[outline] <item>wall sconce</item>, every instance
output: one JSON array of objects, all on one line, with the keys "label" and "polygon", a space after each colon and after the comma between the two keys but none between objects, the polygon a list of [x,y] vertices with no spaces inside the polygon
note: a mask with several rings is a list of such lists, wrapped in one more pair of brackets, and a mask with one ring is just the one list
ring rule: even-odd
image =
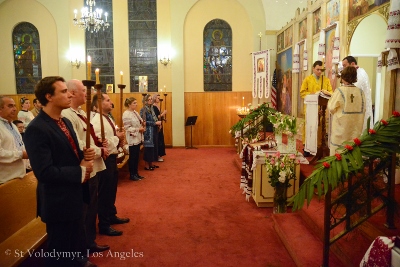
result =
[{"label": "wall sconce", "polygon": [[70,61],[72,66],[77,68],[78,70],[81,64],[81,61],[79,60],[78,62],[78,59],[75,59],[75,61],[70,60],[72,61]]},{"label": "wall sconce", "polygon": [[162,65],[166,66],[172,61],[168,58],[164,57],[165,58],[162,58],[159,60],[161,64],[164,64]]}]

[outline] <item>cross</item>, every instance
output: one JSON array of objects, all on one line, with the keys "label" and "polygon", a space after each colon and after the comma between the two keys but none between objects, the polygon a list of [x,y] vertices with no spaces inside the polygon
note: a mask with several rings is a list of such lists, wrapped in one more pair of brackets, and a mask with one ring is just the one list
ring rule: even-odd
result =
[{"label": "cross", "polygon": [[351,99],[351,103],[353,103],[353,100],[355,97],[352,93],[350,97]]}]

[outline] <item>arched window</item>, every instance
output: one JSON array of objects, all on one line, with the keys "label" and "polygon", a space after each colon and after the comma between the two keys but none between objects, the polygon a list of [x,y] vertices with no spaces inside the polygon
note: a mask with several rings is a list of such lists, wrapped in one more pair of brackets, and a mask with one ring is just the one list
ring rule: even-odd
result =
[{"label": "arched window", "polygon": [[203,54],[204,56],[203,61],[204,83],[204,91],[232,91],[232,31],[230,25],[226,22],[220,19],[216,19],[211,21],[205,26],[203,34],[204,41],[203,50],[204,48]]},{"label": "arched window", "polygon": [[15,26],[12,34],[14,55],[15,73],[17,94],[33,94],[35,85],[42,77],[39,34],[37,28],[33,24],[26,22],[22,22]]}]

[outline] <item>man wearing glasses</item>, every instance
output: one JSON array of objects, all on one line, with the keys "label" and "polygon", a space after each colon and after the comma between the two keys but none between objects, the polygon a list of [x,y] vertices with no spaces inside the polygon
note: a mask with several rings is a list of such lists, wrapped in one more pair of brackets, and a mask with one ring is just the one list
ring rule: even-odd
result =
[{"label": "man wearing glasses", "polygon": [[[324,70],[322,61],[318,60],[314,62],[313,67],[313,73],[305,78],[303,81],[300,91],[300,96],[304,99],[307,95],[312,94],[314,94],[323,89],[330,92],[333,92],[330,82],[330,80],[326,77],[322,78],[321,80],[321,75]],[[305,132],[305,128],[304,126],[303,137],[303,144],[305,144],[306,136]],[[309,152],[304,151],[304,156],[310,156]],[[304,112],[306,118],[306,106],[304,106]]]}]

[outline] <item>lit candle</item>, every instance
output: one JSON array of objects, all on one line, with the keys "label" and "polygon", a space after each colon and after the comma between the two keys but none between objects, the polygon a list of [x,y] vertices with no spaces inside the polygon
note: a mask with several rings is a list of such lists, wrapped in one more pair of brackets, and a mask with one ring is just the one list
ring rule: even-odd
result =
[{"label": "lit candle", "polygon": [[77,13],[77,9],[74,9],[74,17],[76,20]]},{"label": "lit candle", "polygon": [[244,107],[244,97],[242,97],[242,107]]},{"label": "lit candle", "polygon": [[163,89],[161,87],[160,91],[163,92]]},{"label": "lit candle", "polygon": [[164,84],[164,90],[166,93],[166,86]]},{"label": "lit candle", "polygon": [[89,55],[87,58],[87,80],[91,80],[91,58]]},{"label": "lit candle", "polygon": [[96,68],[95,72],[96,78],[96,84],[100,84],[99,76],[99,72],[100,72],[99,68]]},{"label": "lit candle", "polygon": [[120,84],[123,84],[123,73],[124,72],[120,71]]}]

